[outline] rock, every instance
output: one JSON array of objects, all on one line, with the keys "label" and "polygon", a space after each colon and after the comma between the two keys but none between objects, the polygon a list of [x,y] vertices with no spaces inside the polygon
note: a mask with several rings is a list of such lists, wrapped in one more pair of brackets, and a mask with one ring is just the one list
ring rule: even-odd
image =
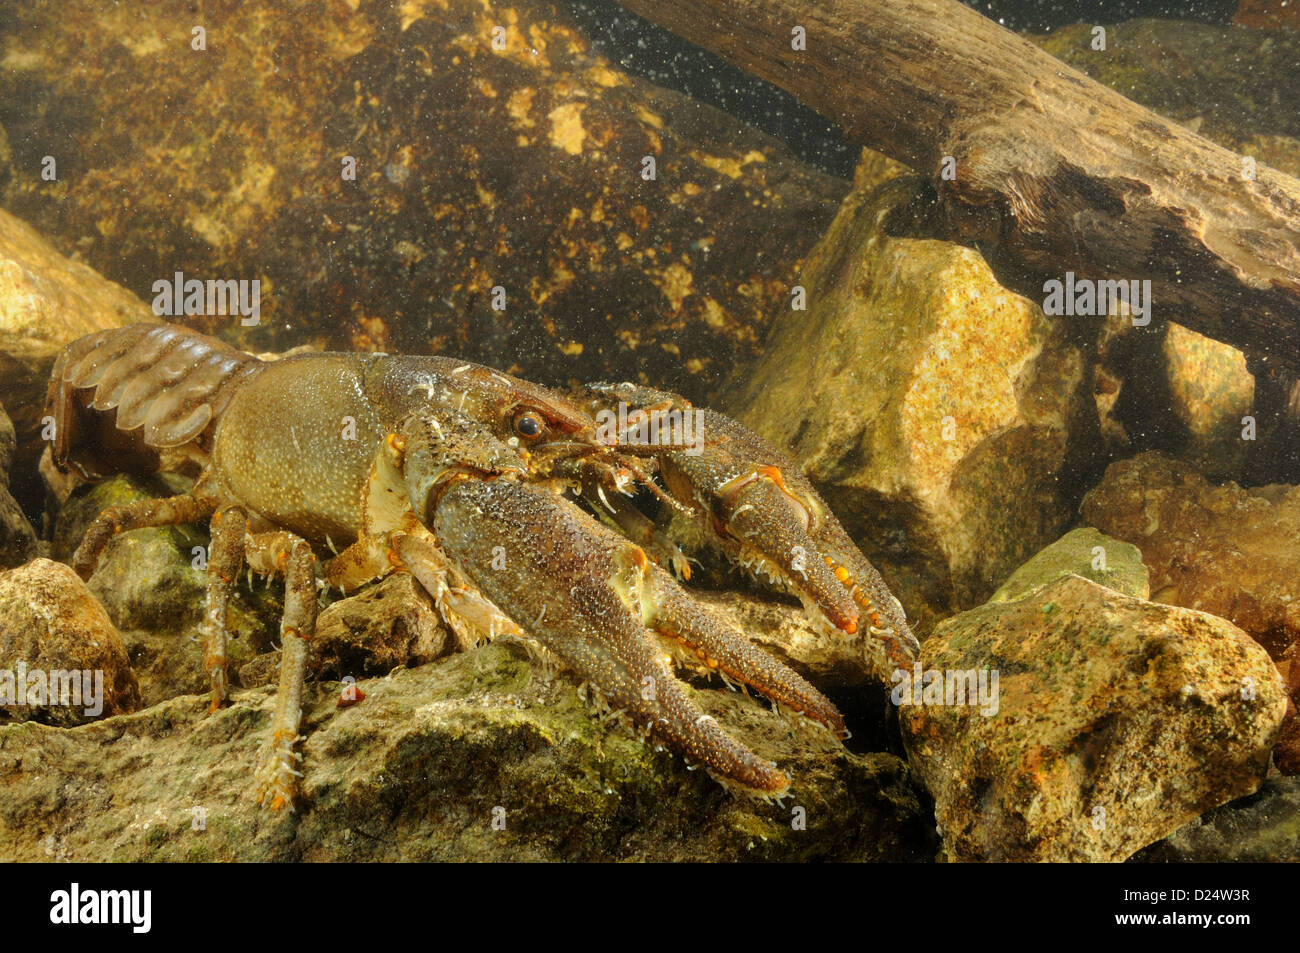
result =
[{"label": "rock", "polygon": [[944,622],[921,649],[926,673],[986,672],[986,686],[998,689],[981,700],[982,707],[943,704],[903,705],[900,721],[911,764],[932,794],[947,857],[956,860],[1043,861],[1113,861],[1125,858],[1211,808],[1254,791],[1263,778],[1287,702],[1281,679],[1264,650],[1229,622],[1206,613],[1145,602],[1071,574],[1007,602],[991,603]]},{"label": "rock", "polygon": [[1139,599],[1147,599],[1149,595],[1148,571],[1141,559],[1141,552],[1134,546],[1106,536],[1092,527],[1082,527],[1072,531],[1043,549],[1012,574],[988,602],[1005,602],[1017,600],[1032,590],[1071,574],[1081,576],[1099,584]]},{"label": "rock", "polygon": [[1294,645],[1290,653],[1291,658],[1278,665],[1287,684],[1291,704],[1273,752],[1274,765],[1282,774],[1290,776],[1300,775],[1300,711],[1297,707],[1297,703],[1300,699],[1300,678],[1295,666],[1296,650]]},{"label": "rock", "polygon": [[926,859],[933,855],[933,834],[902,761],[889,754],[853,755],[820,729],[795,733],[763,704],[723,690],[697,692],[701,704],[744,740],[789,768],[796,785],[783,807],[731,795],[702,772],[688,772],[679,758],[645,745],[619,725],[603,726],[579,700],[571,679],[547,680],[518,648],[503,641],[444,661],[359,682],[366,699],[340,710],[337,683],[307,689],[304,797],[291,817],[265,814],[249,798],[249,777],[268,728],[274,697],[266,688],[236,694],[234,706],[207,718],[205,698],[181,697],[140,713],[67,731],[26,725],[0,727],[0,846],[4,859],[133,860],[811,860]]},{"label": "rock", "polygon": [[16,445],[16,436],[13,424],[4,408],[0,405],[0,479],[6,479],[14,460]]},{"label": "rock", "polygon": [[[120,630],[138,676],[146,705],[179,695],[206,691],[207,683],[197,628],[203,614],[206,595],[205,572],[196,567],[196,546],[205,552],[210,540],[205,525],[137,529],[112,539],[88,585]],[[55,523],[52,555],[59,559],[70,559],[91,521],[108,506],[184,492],[190,481],[170,474],[146,478],[120,475],[77,490],[62,507]],[[236,587],[229,604],[229,667],[232,675],[257,655],[272,649],[272,638],[278,638],[283,586],[261,580],[254,585],[244,576]]]},{"label": "rock", "polygon": [[91,719],[137,710],[140,706],[139,690],[118,631],[80,578],[66,566],[41,558],[21,567],[0,573],[0,709],[5,719],[25,722],[31,720],[70,727]]},{"label": "rock", "polygon": [[[11,416],[17,431],[18,452],[13,467],[6,466],[9,493],[29,503],[39,501],[42,493],[36,465],[45,444],[41,437],[41,417],[49,372],[58,349],[84,334],[152,317],[150,310],[130,293],[81,263],[65,257],[30,225],[0,209],[0,402]],[[14,510],[0,493],[0,525],[9,521]]]},{"label": "rock", "polygon": [[0,567],[11,568],[21,565],[35,556],[39,550],[34,530],[21,508],[5,486],[0,485]]},{"label": "rock", "polygon": [[1110,457],[1121,458],[1156,449],[1192,464],[1212,480],[1243,479],[1249,444],[1243,437],[1243,417],[1254,413],[1255,384],[1242,352],[1172,323],[1157,327],[1133,327],[1129,318],[1116,315],[1108,318],[1098,341],[1098,360],[1094,369],[1096,402]]},{"label": "rock", "polygon": [[8,480],[16,446],[16,439],[14,427],[4,408],[0,405],[0,567],[9,568],[21,565],[36,556],[38,548],[35,531],[17,502],[9,491]]},{"label": "rock", "polygon": [[[44,376],[59,348],[85,334],[142,320],[155,320],[148,306],[121,286],[107,280],[84,263],[67,258],[29,224],[0,209],[0,351],[8,356],[7,366],[15,364],[30,371],[43,368],[39,397],[44,400]],[[0,396],[12,411],[22,402],[11,402],[11,396],[21,393],[8,372]]]},{"label": "rock", "polygon": [[[438,616],[430,599],[409,573],[396,573],[328,606],[318,616],[316,631],[309,648],[308,670],[314,678],[339,679],[383,675],[396,668],[419,666],[443,657],[456,649],[456,640]],[[253,659],[240,670],[240,684],[249,687],[274,683],[277,677],[278,652],[271,652]]]},{"label": "rock", "polygon": [[808,311],[787,311],[778,318],[761,359],[727,383],[722,408],[792,454],[881,572],[923,631],[959,606],[979,604],[1008,573],[1070,525],[1082,487],[1074,486],[1078,457],[1091,452],[1097,429],[1081,350],[1064,340],[1035,303],[1001,288],[978,252],[945,242],[887,237],[887,222],[914,194],[914,180],[900,178],[874,191],[856,189],[812,254],[799,281],[807,290]]},{"label": "rock", "polygon": [[1254,397],[1254,377],[1247,369],[1245,357],[1240,351],[1174,324],[1169,324],[1162,347],[1173,410],[1189,434],[1188,444],[1181,456],[1211,479],[1225,479],[1240,476],[1245,460],[1247,442],[1242,439],[1243,417],[1251,413]]},{"label": "rock", "polygon": [[1138,852],[1131,860],[1138,862],[1234,862],[1298,862],[1300,856],[1300,778],[1272,776],[1254,794],[1227,804],[1191,821],[1164,839]]},{"label": "rock", "polygon": [[1279,487],[1245,490],[1232,483],[1217,488],[1187,464],[1152,451],[1111,465],[1101,483],[1087,494],[1080,509],[1084,518],[1108,535],[1137,545],[1150,572],[1154,600],[1207,611],[1231,620],[1267,648],[1275,658],[1300,637],[1300,603],[1295,586],[1300,573],[1300,487]]},{"label": "rock", "polygon": [[[593,53],[564,6],[543,0],[415,0],[397,6],[371,1],[308,6],[283,0],[208,13],[206,50],[192,50],[194,15],[188,2],[165,0],[151,8],[148,21],[89,0],[71,0],[56,14],[34,6],[10,11],[0,98],[23,107],[5,113],[16,173],[0,191],[3,203],[151,302],[154,281],[174,278],[261,280],[260,327],[246,333],[235,316],[209,317],[204,327],[238,333],[253,350],[278,350],[311,338],[337,349],[458,354],[548,384],[600,379],[639,379],[701,399],[733,365],[753,358],[776,303],[786,301],[800,260],[830,220],[847,184],[801,164],[784,145],[724,113],[627,75]],[[188,119],[184,137],[159,136],[160,106]],[[47,183],[33,172],[50,152],[69,173]],[[643,178],[646,156],[655,161],[654,178]],[[505,48],[492,47],[497,26]]]}]

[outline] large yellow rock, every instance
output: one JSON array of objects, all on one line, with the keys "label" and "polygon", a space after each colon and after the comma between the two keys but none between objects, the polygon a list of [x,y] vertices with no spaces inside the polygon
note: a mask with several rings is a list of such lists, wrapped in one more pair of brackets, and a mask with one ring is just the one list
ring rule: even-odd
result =
[{"label": "large yellow rock", "polygon": [[940,241],[888,237],[884,223],[912,193],[906,179],[872,192],[861,188],[847,199],[828,233],[813,251],[800,279],[807,292],[807,311],[788,310],[779,317],[762,358],[729,386],[722,403],[726,409],[797,459],[913,615],[944,615],[959,607],[979,604],[1010,571],[1068,527],[1080,488],[1071,487],[1069,455],[1087,445],[1096,429],[1082,354],[1033,302],[1002,287],[977,251]]}]

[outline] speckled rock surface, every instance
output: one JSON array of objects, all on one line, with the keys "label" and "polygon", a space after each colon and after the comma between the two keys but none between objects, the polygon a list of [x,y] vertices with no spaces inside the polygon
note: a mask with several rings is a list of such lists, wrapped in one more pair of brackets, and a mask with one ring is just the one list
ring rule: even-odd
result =
[{"label": "speckled rock surface", "polygon": [[[140,705],[140,693],[120,635],[81,579],[67,566],[45,559],[37,559],[24,566],[0,573],[0,721],[38,721],[52,725],[76,725],[99,716],[135,711]],[[75,690],[68,673],[77,673]],[[80,690],[80,705],[73,692]],[[26,686],[19,686],[25,675]]]},{"label": "speckled rock surface", "polygon": [[1243,417],[1251,413],[1254,397],[1254,379],[1247,369],[1245,357],[1240,351],[1171,323],[1164,338],[1162,348],[1173,411],[1188,431],[1188,443],[1181,456],[1212,480],[1240,476],[1248,444],[1243,438]]},{"label": "speckled rock surface", "polygon": [[1135,862],[1300,862],[1300,778],[1275,776],[1267,779],[1257,792],[1216,809],[1188,823],[1166,838],[1141,851],[1131,859]]},{"label": "speckled rock surface", "polygon": [[935,619],[983,600],[1010,571],[1061,533],[1074,517],[1070,459],[1093,440],[1096,419],[1081,352],[1058,337],[1037,304],[1001,288],[978,253],[945,242],[886,237],[881,225],[912,193],[904,178],[873,191],[861,188],[846,200],[835,222],[811,255],[799,281],[807,288],[809,310],[783,312],[759,361],[727,386],[720,406],[795,457],[925,631]]},{"label": "speckled rock surface", "polygon": [[1017,599],[1034,589],[1070,574],[1078,575],[1135,598],[1144,599],[1149,597],[1149,575],[1137,547],[1105,535],[1091,527],[1082,527],[1072,531],[1040,551],[1014,572],[990,598],[989,602],[1005,602]]},{"label": "speckled rock surface", "polygon": [[1085,497],[1081,510],[1083,517],[1107,534],[1137,545],[1150,572],[1154,600],[1211,612],[1233,621],[1277,656],[1300,636],[1300,544],[1300,488],[1281,486],[1245,490],[1232,483],[1216,488],[1190,466],[1158,453],[1146,453],[1109,466],[1102,482]]},{"label": "speckled rock surface", "polygon": [[[593,53],[563,6],[543,0],[328,0],[306,5],[287,0],[248,4],[219,0],[197,11],[185,0],[107,7],[93,0],[72,0],[57,7],[23,4],[8,13],[0,96],[16,107],[4,117],[14,158],[0,200],[110,277],[151,301],[153,282],[179,272],[198,278],[261,280],[261,326],[243,342],[257,350],[278,350],[309,338],[342,349],[453,353],[550,384],[605,378],[646,380],[701,399],[731,367],[754,356],[775,303],[786,300],[799,261],[828,223],[847,184],[801,165],[784,146],[729,115],[627,75]],[[52,152],[60,165],[58,182],[40,180],[41,158]],[[192,49],[196,24],[206,30],[206,51]],[[344,157],[356,159],[355,179],[344,179]],[[207,322],[237,332],[237,316]],[[654,179],[642,178],[645,156],[656,163]],[[495,287],[505,291],[505,310],[494,309]]]},{"label": "speckled rock surface", "polygon": [[[122,287],[106,279],[85,264],[65,257],[49,240],[29,224],[6,211],[0,210],[0,352],[27,368],[48,367],[57,351],[65,344],[85,334],[152,317],[147,305]],[[8,407],[8,396],[14,392],[14,382],[6,372],[3,392]]]},{"label": "speckled rock surface", "polygon": [[1066,576],[1010,602],[988,604],[944,622],[922,648],[922,662],[927,672],[990,670],[999,672],[996,714],[980,714],[985,708],[945,704],[903,705],[900,718],[911,763],[933,796],[947,857],[957,860],[1111,861],[1124,859],[1211,808],[1254,791],[1263,778],[1287,701],[1280,676],[1262,648],[1229,622],[1206,613],[1155,604],[1124,595],[1077,576]]},{"label": "speckled rock surface", "polygon": [[265,688],[236,694],[234,706],[205,719],[206,699],[188,695],[134,714],[67,731],[32,725],[0,727],[0,782],[8,793],[0,804],[0,857],[9,860],[486,860],[695,860],[930,859],[934,849],[932,822],[923,816],[906,764],[889,754],[852,755],[820,728],[792,730],[765,707],[735,692],[699,691],[700,703],[747,743],[781,763],[794,777],[794,794],[780,807],[733,796],[702,772],[688,772],[680,759],[592,716],[568,679],[542,676],[520,648],[500,642],[438,663],[359,682],[366,700],[340,710],[337,683],[310,688],[305,699],[305,796],[294,815],[263,814],[249,798],[249,776],[269,723],[273,695]]}]

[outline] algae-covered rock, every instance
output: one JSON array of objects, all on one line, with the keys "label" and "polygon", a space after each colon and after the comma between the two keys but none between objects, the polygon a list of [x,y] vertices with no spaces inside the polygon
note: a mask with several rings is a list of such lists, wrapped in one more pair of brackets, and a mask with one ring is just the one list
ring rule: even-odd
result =
[{"label": "algae-covered rock", "polygon": [[1108,537],[1091,527],[1082,527],[1072,531],[1040,551],[1014,572],[990,598],[988,602],[1005,602],[1017,599],[1034,589],[1068,575],[1078,575],[1135,598],[1144,599],[1149,597],[1148,571],[1136,546]]},{"label": "algae-covered rock", "polygon": [[56,725],[76,725],[93,718],[137,710],[141,695],[120,635],[82,580],[67,566],[42,558],[0,575],[0,720],[34,720]]},{"label": "algae-covered rock", "polygon": [[[1288,703],[1281,679],[1264,650],[1230,622],[1205,613],[1147,602],[1069,574],[1008,602],[993,602],[943,622],[922,648],[925,694],[900,693],[900,720],[911,763],[932,794],[947,857],[957,860],[1120,861],[1211,808],[1255,791],[1268,769],[1269,754]],[[946,689],[963,672],[981,676],[988,691],[974,702]]]},{"label": "algae-covered rock", "polygon": [[1083,354],[1062,337],[1036,304],[1001,287],[977,251],[944,242],[887,237],[885,224],[898,205],[912,197],[909,180],[898,180],[873,191],[855,190],[811,256],[800,279],[807,292],[807,311],[787,311],[779,317],[762,358],[727,386],[722,408],[792,454],[912,613],[921,616],[921,627],[959,606],[976,604],[1028,556],[1058,537],[1074,517],[1073,457],[1086,451],[1096,431]]},{"label": "algae-covered rock", "polygon": [[[203,669],[203,649],[196,632],[204,611],[206,586],[206,551],[210,541],[205,524],[133,530],[113,537],[88,585],[121,631],[137,673],[146,705],[184,693],[205,691],[208,682]],[[60,509],[55,525],[52,555],[60,559],[70,559],[91,521],[107,507],[182,492],[190,485],[186,479],[167,474],[148,478],[120,475],[77,490]],[[237,674],[243,664],[271,648],[282,611],[282,584],[250,583],[245,575],[235,589],[228,610],[230,672]]]},{"label": "algae-covered rock", "polygon": [[0,854],[6,859],[48,859],[47,847],[71,860],[701,860],[926,859],[934,841],[903,762],[889,754],[853,755],[821,729],[787,721],[738,692],[697,691],[700,704],[746,743],[779,762],[794,778],[793,794],[780,806],[732,795],[701,771],[687,771],[681,759],[593,716],[567,677],[547,678],[518,647],[501,642],[438,663],[359,682],[365,700],[340,709],[337,683],[308,688],[304,704],[304,794],[294,815],[273,815],[257,807],[249,794],[252,766],[267,732],[274,695],[264,688],[236,694],[233,707],[206,718],[206,698],[182,697],[139,713],[69,731],[33,726],[0,727],[0,782],[9,793],[0,805]]}]

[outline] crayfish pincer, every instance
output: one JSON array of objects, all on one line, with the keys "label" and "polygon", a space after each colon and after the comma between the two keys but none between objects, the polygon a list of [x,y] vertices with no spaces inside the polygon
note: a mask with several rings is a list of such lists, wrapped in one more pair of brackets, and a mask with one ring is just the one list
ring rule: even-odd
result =
[{"label": "crayfish pincer", "polygon": [[[255,778],[259,802],[292,809],[298,791],[301,703],[309,639],[313,638],[319,587],[349,590],[392,572],[409,571],[428,592],[442,618],[465,646],[503,634],[536,640],[636,723],[725,781],[764,795],[781,795],[790,783],[778,767],[745,748],[698,708],[672,669],[685,663],[745,684],[842,736],[844,721],[834,705],[802,677],[759,649],[685,591],[674,576],[689,576],[689,565],[656,522],[636,508],[641,495],[696,517],[711,541],[745,567],[800,596],[829,633],[863,639],[884,674],[892,665],[909,665],[916,646],[899,605],[817,495],[787,459],[730,418],[702,411],[702,442],[693,448],[637,442],[629,428],[648,414],[692,408],[673,394],[598,384],[570,397],[458,358],[310,352],[265,361],[197,332],[169,324],[139,324],[86,336],[64,349],[52,370],[47,411],[55,420],[52,463],[90,480],[114,471],[192,470],[198,478],[187,494],[107,508],[91,525],[72,563],[88,579],[114,534],[144,527],[210,520],[206,605],[200,628],[213,710],[227,702],[226,607],[240,568],[285,577],[279,686],[270,734]],[[611,428],[596,421],[616,405],[624,422]],[[503,551],[509,571],[492,568]]]}]

